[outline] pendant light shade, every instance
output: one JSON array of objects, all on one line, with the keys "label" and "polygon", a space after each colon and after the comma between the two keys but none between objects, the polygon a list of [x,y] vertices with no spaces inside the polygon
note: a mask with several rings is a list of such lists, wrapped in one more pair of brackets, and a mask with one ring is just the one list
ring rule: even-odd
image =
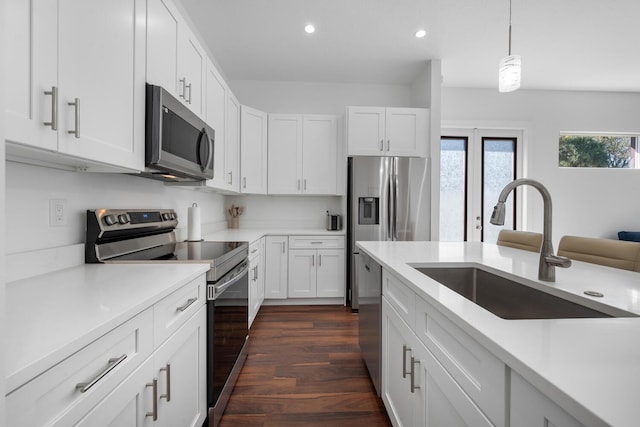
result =
[{"label": "pendant light shade", "polygon": [[519,89],[521,84],[521,55],[511,55],[511,34],[512,30],[511,19],[511,0],[509,0],[509,22],[508,45],[508,55],[501,60],[499,66],[499,92],[510,92]]},{"label": "pendant light shade", "polygon": [[499,92],[509,92],[514,91],[520,88],[521,80],[521,55],[510,55],[505,57],[500,61],[499,68]]}]

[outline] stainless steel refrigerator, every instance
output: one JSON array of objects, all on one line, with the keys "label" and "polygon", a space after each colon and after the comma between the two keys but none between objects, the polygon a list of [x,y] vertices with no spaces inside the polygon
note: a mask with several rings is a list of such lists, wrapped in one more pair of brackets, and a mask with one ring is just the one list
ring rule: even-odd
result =
[{"label": "stainless steel refrigerator", "polygon": [[430,240],[430,177],[429,164],[427,158],[385,157],[350,157],[348,164],[348,178],[347,235],[349,242],[347,257],[348,286],[347,290],[351,307],[354,311],[359,309],[358,290],[355,268],[356,241],[419,240]]}]

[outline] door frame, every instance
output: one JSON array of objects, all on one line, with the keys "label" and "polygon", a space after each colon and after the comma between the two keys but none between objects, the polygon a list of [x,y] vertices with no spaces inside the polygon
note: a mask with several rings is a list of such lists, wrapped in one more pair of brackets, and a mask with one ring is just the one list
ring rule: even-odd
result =
[{"label": "door frame", "polygon": [[[472,213],[471,209],[481,209],[483,193],[481,186],[478,191],[473,189],[474,183],[482,183],[482,166],[483,138],[507,139],[516,138],[515,154],[516,158],[515,175],[516,179],[526,176],[525,169],[526,128],[509,128],[493,126],[479,127],[443,126],[438,144],[438,164],[440,156],[440,140],[445,137],[467,138],[467,195],[465,217],[466,224],[465,233],[466,241],[481,241],[482,231],[475,228],[476,214]],[[526,189],[519,187],[514,206],[516,210],[515,225],[517,229],[522,229],[526,221]],[[440,206],[437,202],[438,225],[439,224]],[[478,164],[474,159],[481,159]]]}]

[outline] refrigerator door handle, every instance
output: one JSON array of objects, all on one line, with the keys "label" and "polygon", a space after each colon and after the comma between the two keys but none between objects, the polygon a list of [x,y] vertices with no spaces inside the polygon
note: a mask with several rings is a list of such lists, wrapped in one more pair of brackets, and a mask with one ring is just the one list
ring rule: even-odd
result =
[{"label": "refrigerator door handle", "polygon": [[394,156],[393,161],[393,177],[392,177],[394,189],[393,194],[393,240],[398,240],[398,234],[397,230],[398,220],[397,215],[398,217],[398,177],[397,173],[398,165],[398,158]]},{"label": "refrigerator door handle", "polygon": [[393,176],[392,170],[393,160],[392,158],[387,158],[386,161],[387,165],[386,172],[387,186],[386,203],[387,219],[386,223],[387,228],[386,233],[385,240],[393,240],[393,208],[392,204],[393,196],[393,191],[394,189],[392,180]]}]

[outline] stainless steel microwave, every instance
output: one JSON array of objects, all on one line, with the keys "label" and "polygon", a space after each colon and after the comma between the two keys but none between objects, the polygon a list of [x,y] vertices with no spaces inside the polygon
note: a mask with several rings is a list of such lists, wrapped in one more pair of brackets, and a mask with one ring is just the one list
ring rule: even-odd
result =
[{"label": "stainless steel microwave", "polygon": [[159,180],[179,182],[190,181],[201,181],[213,178],[214,151],[215,131],[181,102],[160,86],[146,84],[145,171],[142,176]]}]

